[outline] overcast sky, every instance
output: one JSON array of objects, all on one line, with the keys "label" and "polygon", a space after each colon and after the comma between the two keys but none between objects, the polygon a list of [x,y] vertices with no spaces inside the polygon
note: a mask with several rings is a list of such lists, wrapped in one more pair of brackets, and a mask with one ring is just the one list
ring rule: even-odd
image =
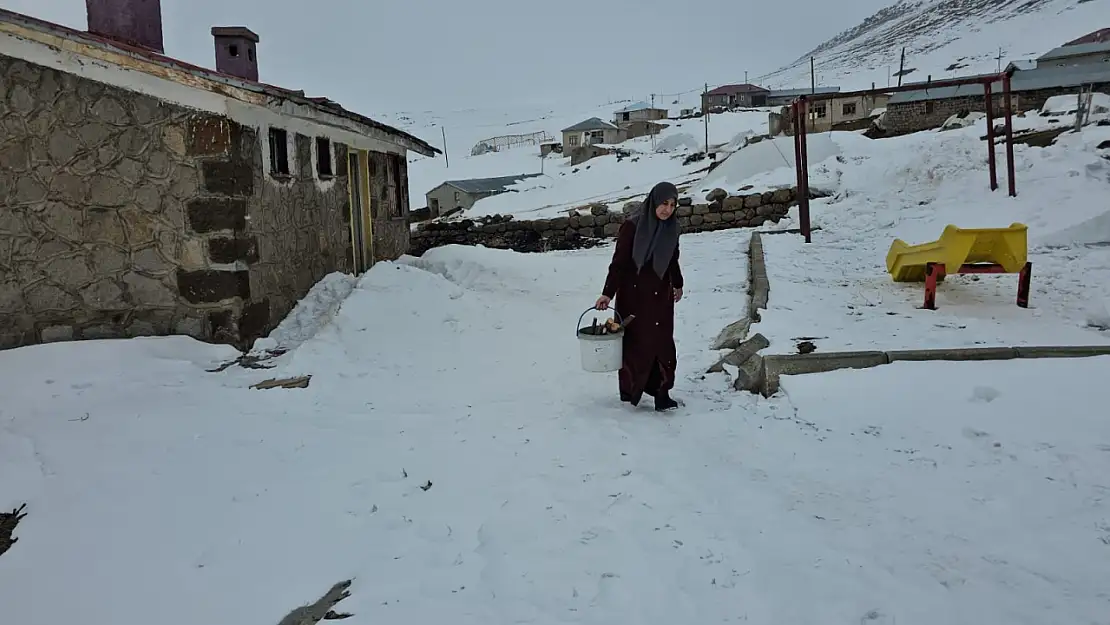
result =
[{"label": "overcast sky", "polygon": [[[248,26],[260,35],[259,60],[262,81],[329,97],[359,112],[446,110],[513,103],[607,101],[694,89],[705,83],[739,82],[783,65],[895,0],[851,0],[835,3],[794,0],[755,3],[735,0],[693,0],[689,2],[649,0],[474,0],[468,3],[445,0],[162,0],[166,54],[206,67],[214,66],[210,26]],[[85,0],[0,0],[1,7],[82,30],[86,28]],[[798,25],[789,24],[794,13],[803,16]]]}]

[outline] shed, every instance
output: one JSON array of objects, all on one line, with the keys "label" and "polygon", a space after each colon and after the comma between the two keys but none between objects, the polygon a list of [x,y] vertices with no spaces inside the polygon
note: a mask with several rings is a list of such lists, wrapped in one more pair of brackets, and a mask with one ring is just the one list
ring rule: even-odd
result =
[{"label": "shed", "polygon": [[426,193],[431,219],[457,210],[469,210],[478,200],[506,192],[509,187],[523,180],[541,175],[533,173],[496,177],[446,181]]},{"label": "shed", "polygon": [[664,108],[660,108],[644,102],[637,102],[614,112],[614,123],[623,126],[622,124],[640,121],[652,121],[666,119],[668,114],[668,110]]}]

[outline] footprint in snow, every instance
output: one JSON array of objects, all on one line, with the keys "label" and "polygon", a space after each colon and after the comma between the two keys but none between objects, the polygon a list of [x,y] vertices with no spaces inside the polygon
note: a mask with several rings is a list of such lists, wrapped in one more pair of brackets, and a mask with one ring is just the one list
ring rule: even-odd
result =
[{"label": "footprint in snow", "polygon": [[996,399],[1000,396],[1000,392],[995,388],[987,386],[975,386],[972,391],[972,395],[969,401],[975,403],[983,402],[988,403]]},{"label": "footprint in snow", "polygon": [[989,435],[989,433],[984,431],[978,430],[974,428],[969,427],[965,427],[962,431],[964,436],[970,439],[976,439],[985,437]]}]

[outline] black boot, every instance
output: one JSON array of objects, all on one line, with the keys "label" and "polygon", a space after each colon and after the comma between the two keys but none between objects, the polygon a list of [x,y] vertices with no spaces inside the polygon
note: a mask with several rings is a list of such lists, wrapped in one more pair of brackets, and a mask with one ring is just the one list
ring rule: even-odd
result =
[{"label": "black boot", "polygon": [[655,396],[655,411],[665,411],[678,408],[680,405],[677,401],[670,397],[668,391],[660,391]]}]

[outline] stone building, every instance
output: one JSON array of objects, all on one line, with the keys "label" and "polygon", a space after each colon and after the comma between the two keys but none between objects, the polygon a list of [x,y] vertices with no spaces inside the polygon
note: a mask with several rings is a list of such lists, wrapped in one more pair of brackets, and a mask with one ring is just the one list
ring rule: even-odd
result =
[{"label": "stone building", "polygon": [[507,192],[508,188],[523,180],[541,175],[539,174],[521,174],[513,176],[445,181],[426,193],[430,218],[435,218],[462,210],[469,210],[478,200]]},{"label": "stone building", "polygon": [[[888,101],[883,119],[883,127],[888,137],[940,127],[950,116],[972,112],[985,112],[985,99],[983,85],[963,85],[956,87],[943,87],[896,93]],[[1039,61],[1034,69],[1013,71],[1011,81],[1011,106],[1015,113],[1040,109],[1051,96],[1077,94],[1080,88],[1089,88],[1106,93],[1110,92],[1110,63],[1088,63],[1071,66],[1045,66]],[[1001,80],[992,83],[993,109],[997,115],[1004,115]]]},{"label": "stone building", "polygon": [[739,84],[723,85],[707,92],[702,95],[702,112],[717,109],[746,108],[768,106],[767,101],[769,90],[759,86],[745,83]]},{"label": "stone building", "polygon": [[613,124],[620,126],[625,123],[641,121],[655,121],[668,119],[668,110],[664,108],[654,106],[644,102],[638,102],[622,108],[614,112]]},{"label": "stone building", "polygon": [[180,334],[243,346],[270,331],[318,279],[333,271],[362,272],[378,259],[395,258],[408,249],[407,152],[432,156],[438,151],[422,140],[346,110],[330,101],[258,82],[257,35],[244,28],[213,28],[216,71],[190,65],[164,56],[159,0],[87,0],[89,32],[79,31],[0,9],[0,292],[0,349],[57,340]]}]

